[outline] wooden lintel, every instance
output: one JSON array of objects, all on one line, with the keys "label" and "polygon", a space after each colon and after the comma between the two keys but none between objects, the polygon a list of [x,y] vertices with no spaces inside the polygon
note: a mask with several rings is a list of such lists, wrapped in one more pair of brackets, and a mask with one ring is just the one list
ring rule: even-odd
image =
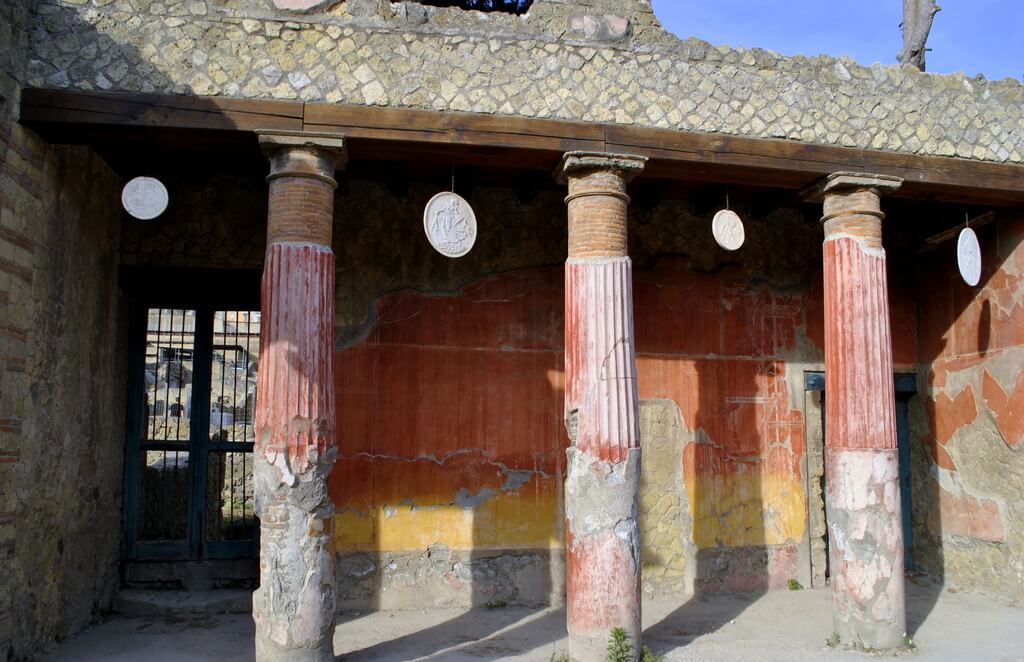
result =
[{"label": "wooden lintel", "polygon": [[858,149],[793,141],[523,117],[280,101],[167,95],[94,93],[30,88],[22,91],[20,121],[55,142],[94,143],[116,141],[120,132],[138,148],[140,139],[159,140],[161,130],[192,131],[199,142],[254,141],[253,132],[258,129],[325,131],[347,134],[354,158],[377,160],[421,159],[531,169],[552,169],[564,151],[587,150],[633,154],[650,158],[644,177],[741,184],[753,186],[801,189],[836,171],[851,170],[900,176],[906,181],[898,196],[946,202],[995,206],[1024,205],[1024,165],[994,163],[960,159]]}]

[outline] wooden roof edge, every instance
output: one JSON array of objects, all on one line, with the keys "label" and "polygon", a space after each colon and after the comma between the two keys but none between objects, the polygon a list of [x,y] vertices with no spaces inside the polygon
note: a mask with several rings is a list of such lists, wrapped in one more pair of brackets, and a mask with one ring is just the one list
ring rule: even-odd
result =
[{"label": "wooden roof edge", "polygon": [[583,145],[599,151],[632,153],[650,158],[660,176],[681,179],[696,171],[727,172],[731,180],[748,178],[753,186],[762,178],[767,185],[799,188],[834,171],[849,170],[897,174],[907,181],[902,195],[983,204],[1024,204],[1024,165],[871,150],[789,140],[563,120],[403,108],[342,105],[295,101],[132,93],[114,93],[26,88],[21,93],[20,122],[32,128],[80,131],[87,143],[89,129],[190,130],[248,133],[258,129],[307,127],[351,132],[359,140],[472,148],[476,147],[515,151],[550,152],[554,156],[568,145]]}]

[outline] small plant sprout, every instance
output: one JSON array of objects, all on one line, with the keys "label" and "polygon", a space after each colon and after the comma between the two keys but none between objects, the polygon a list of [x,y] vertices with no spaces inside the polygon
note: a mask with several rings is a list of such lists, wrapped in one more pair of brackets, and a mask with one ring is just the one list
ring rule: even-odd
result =
[{"label": "small plant sprout", "polygon": [[645,645],[642,648],[642,652],[640,662],[663,662],[664,660],[662,655],[655,654],[651,651],[649,647]]},{"label": "small plant sprout", "polygon": [[632,662],[633,658],[633,649],[627,631],[621,627],[616,627],[611,630],[607,651],[607,662]]}]

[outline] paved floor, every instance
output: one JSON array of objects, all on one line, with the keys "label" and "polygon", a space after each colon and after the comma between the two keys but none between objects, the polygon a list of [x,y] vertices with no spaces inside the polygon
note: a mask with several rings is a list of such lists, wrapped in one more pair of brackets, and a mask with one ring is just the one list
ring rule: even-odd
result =
[{"label": "paved floor", "polygon": [[[646,602],[644,606],[645,642],[667,662],[705,660],[730,662],[843,660],[872,659],[864,652],[827,648],[826,641],[832,632],[829,592],[821,590],[772,592],[764,595]],[[340,616],[334,644],[339,660],[350,662],[369,660],[400,661],[420,660],[443,661],[516,660],[546,662],[565,649],[564,610],[501,609],[401,611],[344,614]],[[213,661],[251,661],[253,626],[249,615],[220,615],[116,617],[68,641],[43,659],[53,662],[94,660],[158,662],[184,660]],[[935,586],[908,585],[908,620],[916,650],[901,656],[915,660],[1024,662],[1024,608],[970,595],[940,591]]]}]

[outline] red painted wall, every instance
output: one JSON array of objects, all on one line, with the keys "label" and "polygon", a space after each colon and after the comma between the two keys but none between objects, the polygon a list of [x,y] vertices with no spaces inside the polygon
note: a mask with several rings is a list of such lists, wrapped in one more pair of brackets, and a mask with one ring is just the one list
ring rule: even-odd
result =
[{"label": "red painted wall", "polygon": [[[330,485],[340,516],[338,537],[340,549],[419,549],[434,542],[494,548],[561,546],[561,474],[567,440],[563,426],[563,273],[561,267],[501,274],[471,285],[453,296],[404,292],[387,295],[378,302],[378,319],[365,341],[335,356],[341,456]],[[704,275],[685,270],[682,265],[664,261],[658,269],[636,272],[634,286],[640,398],[670,398],[678,404],[691,440],[682,458],[697,547],[793,545],[804,535],[806,506],[801,464],[806,447],[802,399],[805,362],[821,364],[821,283],[807,292],[777,293],[765,286],[747,287],[733,274]],[[916,354],[912,298],[892,296],[897,365],[913,365]]]}]

